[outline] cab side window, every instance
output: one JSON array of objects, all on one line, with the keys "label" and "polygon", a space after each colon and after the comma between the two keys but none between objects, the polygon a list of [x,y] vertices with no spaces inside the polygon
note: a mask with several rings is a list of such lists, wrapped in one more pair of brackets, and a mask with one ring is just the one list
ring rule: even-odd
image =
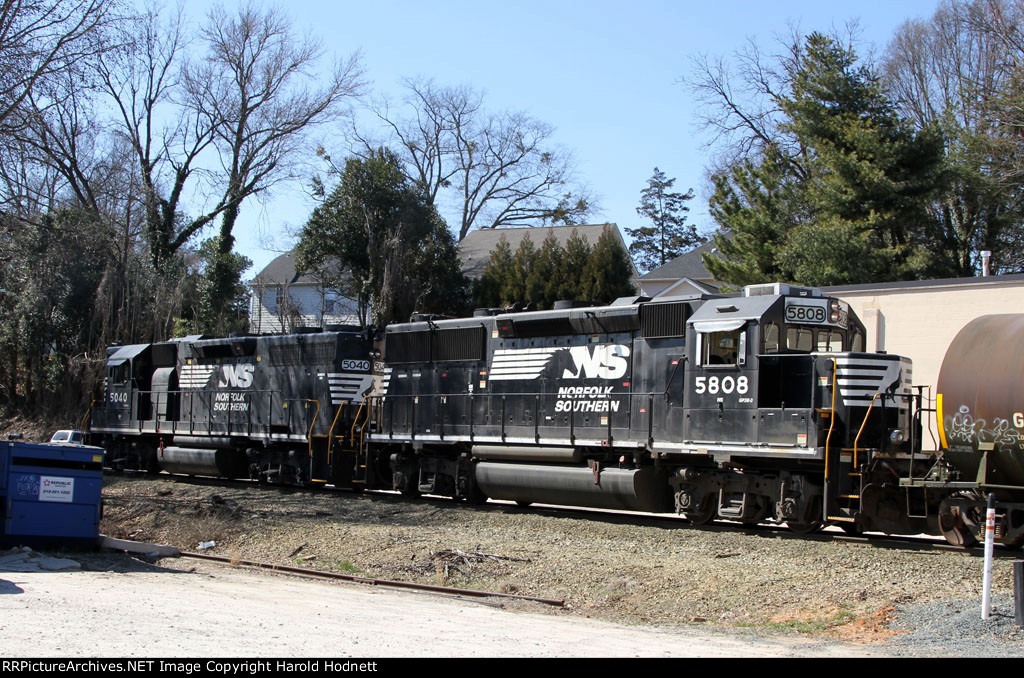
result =
[{"label": "cab side window", "polygon": [[780,349],[779,340],[780,340],[779,331],[779,326],[775,323],[769,323],[764,326],[762,333],[763,341],[762,352],[766,354],[778,353]]},{"label": "cab side window", "polygon": [[701,364],[705,366],[734,366],[745,363],[745,334],[743,328],[730,331],[710,332],[702,335],[703,347],[701,359]]},{"label": "cab side window", "polygon": [[124,361],[118,365],[114,366],[108,368],[109,380],[110,384],[123,384],[128,381],[129,365],[128,361]]}]

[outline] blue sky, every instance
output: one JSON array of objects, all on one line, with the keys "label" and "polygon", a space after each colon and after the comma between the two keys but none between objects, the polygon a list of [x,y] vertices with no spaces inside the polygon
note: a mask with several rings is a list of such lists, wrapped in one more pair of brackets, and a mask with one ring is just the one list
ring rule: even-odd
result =
[{"label": "blue sky", "polygon": [[[655,166],[676,179],[676,190],[695,189],[689,220],[705,231],[713,228],[703,187],[708,155],[691,96],[678,78],[690,72],[690,58],[696,54],[726,55],[742,47],[748,37],[769,48],[794,25],[804,32],[840,27],[857,18],[865,49],[883,50],[895,29],[907,19],[931,17],[939,0],[863,0],[857,3],[798,0],[767,2],[736,0],[726,3],[659,0],[564,0],[501,2],[450,0],[417,3],[410,0],[310,2],[296,0],[285,5],[297,28],[308,29],[320,36],[329,51],[345,55],[361,49],[366,75],[376,95],[395,95],[402,77],[424,76],[446,85],[466,84],[485,91],[487,108],[521,110],[556,127],[554,141],[574,152],[580,177],[597,197],[601,208],[590,220],[616,222],[622,229],[642,225],[634,210]],[[281,186],[265,204],[245,203],[236,231],[237,249],[254,261],[249,278],[291,243],[286,234],[302,226],[314,204],[301,191]],[[340,132],[329,133],[326,144],[336,160],[343,156],[346,142]],[[193,20],[200,22],[210,4],[204,0],[189,0],[185,6]]]}]

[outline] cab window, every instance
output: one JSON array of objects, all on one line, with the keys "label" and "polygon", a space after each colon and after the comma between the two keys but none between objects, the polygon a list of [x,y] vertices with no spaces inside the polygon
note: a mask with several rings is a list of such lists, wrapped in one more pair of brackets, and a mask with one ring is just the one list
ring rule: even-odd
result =
[{"label": "cab window", "polygon": [[743,328],[731,331],[710,332],[702,335],[703,345],[701,364],[705,366],[732,366],[744,364],[745,336]]},{"label": "cab window", "polygon": [[762,352],[766,354],[778,353],[780,349],[779,340],[780,340],[779,331],[779,326],[775,323],[767,323],[763,329],[763,343]]},{"label": "cab window", "polygon": [[129,362],[126,360],[116,365],[108,367],[109,380],[111,384],[122,384],[127,383],[129,371]]},{"label": "cab window", "polygon": [[863,334],[859,331],[855,330],[852,335],[851,346],[850,350],[853,352],[860,352],[864,350],[864,338]]},{"label": "cab window", "polygon": [[819,330],[817,334],[817,343],[816,352],[841,352],[843,348],[843,337],[841,333],[837,331],[823,330]]},{"label": "cab window", "polygon": [[814,332],[810,328],[798,327],[791,327],[787,329],[787,335],[786,344],[787,350],[794,351],[805,352],[810,353],[814,347]]}]

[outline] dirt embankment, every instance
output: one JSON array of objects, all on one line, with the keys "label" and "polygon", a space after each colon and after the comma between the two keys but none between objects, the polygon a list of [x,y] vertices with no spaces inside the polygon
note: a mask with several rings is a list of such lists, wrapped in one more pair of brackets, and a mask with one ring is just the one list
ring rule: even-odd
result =
[{"label": "dirt embankment", "polygon": [[[743,532],[721,527],[696,528],[685,524],[603,513],[564,512],[491,503],[478,508],[440,499],[409,500],[392,495],[200,484],[179,479],[125,475],[107,478],[102,532],[111,536],[173,545],[194,552],[201,542],[217,542],[210,552],[235,558],[279,563],[369,576],[564,599],[571,614],[633,624],[733,626],[772,629],[867,642],[892,636],[887,623],[894,606],[979,595],[981,580],[978,558],[970,554],[796,537],[780,531]],[[994,573],[995,590],[1013,590],[1010,560],[999,560]]]}]

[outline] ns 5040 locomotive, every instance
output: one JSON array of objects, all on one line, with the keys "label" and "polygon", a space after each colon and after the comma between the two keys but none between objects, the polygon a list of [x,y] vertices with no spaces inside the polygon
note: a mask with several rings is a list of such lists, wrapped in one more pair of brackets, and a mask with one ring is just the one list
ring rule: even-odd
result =
[{"label": "ns 5040 locomotive", "polygon": [[844,302],[808,288],[774,284],[747,287],[740,295],[697,295],[660,299],[628,298],[598,307],[567,303],[554,310],[512,313],[482,309],[470,318],[421,317],[380,330],[219,339],[196,338],[111,349],[102,400],[92,410],[90,431],[107,448],[111,463],[188,473],[430,494],[480,501],[488,498],[649,511],[676,511],[696,524],[724,518],[745,523],[783,522],[796,531],[810,531],[829,521],[852,531],[875,530],[891,533],[939,532],[938,512],[948,493],[908,481],[925,478],[942,459],[920,452],[920,393],[912,391],[911,361],[903,356],[864,352],[865,328]]}]

